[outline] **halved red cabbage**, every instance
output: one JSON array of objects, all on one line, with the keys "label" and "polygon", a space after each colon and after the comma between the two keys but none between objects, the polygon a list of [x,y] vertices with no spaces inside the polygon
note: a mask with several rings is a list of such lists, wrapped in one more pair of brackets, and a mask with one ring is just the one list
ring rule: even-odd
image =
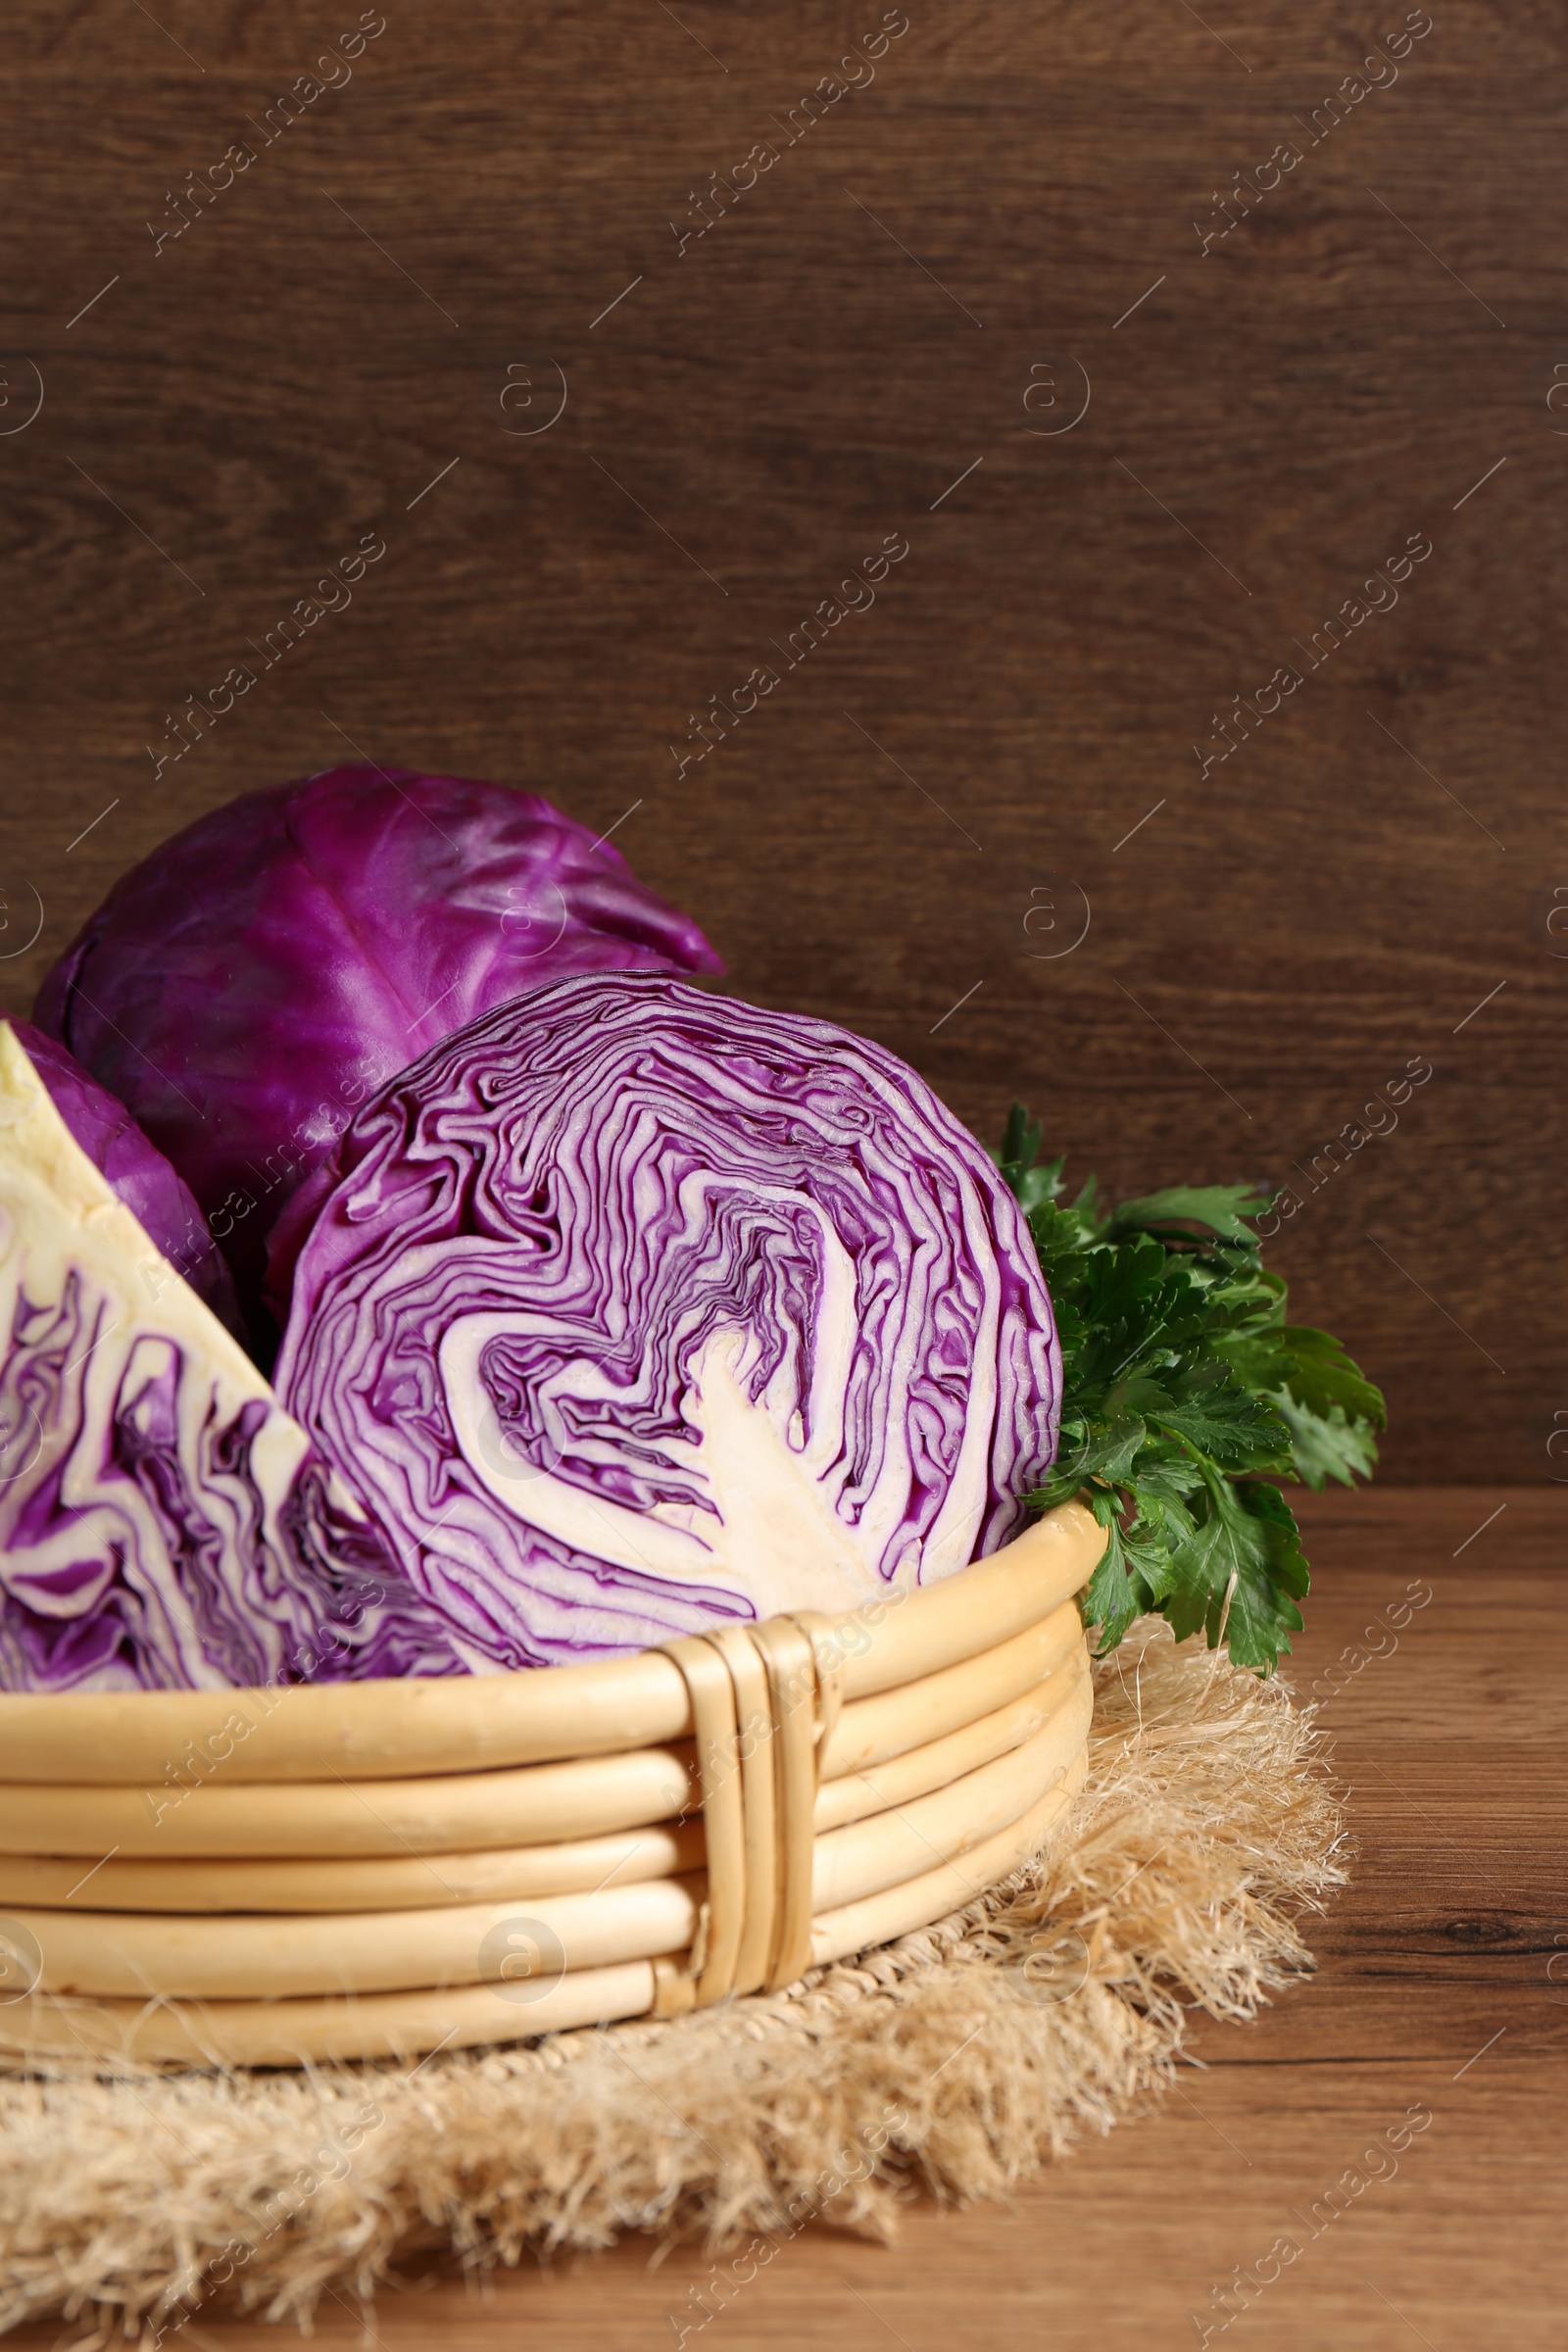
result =
[{"label": "halved red cabbage", "polygon": [[370,1675],[452,1674],[472,1663],[399,1572],[396,1559],[229,1335],[155,1246],[72,1134],[11,1028],[0,1022],[0,1689],[47,1690],[246,1686]]},{"label": "halved red cabbage", "polygon": [[621,967],[713,973],[722,968],[694,923],[635,881],[619,852],[535,795],[490,783],[360,764],[241,797],[173,836],[119,881],[41,986],[33,1017],[125,1105],[191,1189],[234,1273],[255,1337],[266,1339],[259,1300],[267,1232],[292,1189],[328,1154],[356,1108],[420,1054],[471,1018],[522,990],[572,973]]},{"label": "halved red cabbage", "polygon": [[243,1335],[232,1278],[195,1200],[172,1166],[142,1132],[122,1102],[99,1086],[62,1046],[29,1023],[16,1018],[10,1027],[27,1054],[71,1134],[137,1220],[162,1256],[169,1260],[236,1338]]},{"label": "halved red cabbage", "polygon": [[409,1574],[473,1648],[504,1664],[551,1662],[647,1644],[717,1621],[805,1607],[836,1609],[959,1569],[1014,1533],[1054,1450],[1061,1368],[1049,1298],[1020,1210],[986,1155],[913,1071],[888,1053],[826,1022],[740,1004],[652,976],[617,974],[567,980],[500,1006],[432,1050],[357,1116],[327,1172],[335,1179],[300,1252],[277,1378],[279,1395],[402,1554]]}]

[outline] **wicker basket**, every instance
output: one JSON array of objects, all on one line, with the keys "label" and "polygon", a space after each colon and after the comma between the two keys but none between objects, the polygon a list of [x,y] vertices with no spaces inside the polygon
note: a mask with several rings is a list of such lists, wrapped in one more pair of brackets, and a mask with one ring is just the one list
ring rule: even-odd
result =
[{"label": "wicker basket", "polygon": [[414,2054],[689,2008],[794,1982],[804,1970],[926,1926],[1008,1873],[1041,1843],[1083,1781],[1091,1705],[1087,1651],[1074,1598],[1098,1559],[1103,1535],[1080,1505],[1051,1512],[1004,1551],[948,1581],[837,1617],[802,1615],[687,1639],[620,1660],[483,1678],[176,1693],[13,1695],[0,1698],[0,2046],[13,2052],[243,2066]]}]

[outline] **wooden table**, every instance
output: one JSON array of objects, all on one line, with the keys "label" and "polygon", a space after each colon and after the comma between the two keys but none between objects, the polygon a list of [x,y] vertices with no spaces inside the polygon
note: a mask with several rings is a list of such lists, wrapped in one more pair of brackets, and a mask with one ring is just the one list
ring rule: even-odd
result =
[{"label": "wooden table", "polygon": [[[1213,2342],[1298,2351],[1560,2352],[1565,2296],[1562,2108],[1568,2095],[1568,1690],[1562,1667],[1568,1504],[1551,1493],[1460,1488],[1328,1498],[1306,1511],[1316,1586],[1292,1679],[1304,1691],[1354,1642],[1367,1660],[1324,1705],[1359,1848],[1351,1885],[1314,1930],[1319,1973],[1248,2027],[1199,2026],[1180,2083],[1148,2114],[1091,2144],[1006,2207],[943,2212],[917,2201],[891,2251],[817,2229],[789,2243],[689,2345],[710,2352],[810,2344],[815,2352],[955,2352],[956,2346],[1082,2352],[1199,2344],[1214,2287],[1257,2266],[1287,2231],[1303,2249]],[[695,2247],[653,2267],[641,2240],[608,2255],[503,2275],[478,2290],[412,2264],[408,2293],[382,2295],[369,2324],[389,2351],[504,2352],[522,2341],[564,2352],[649,2352],[675,2344],[710,2264]],[[345,2349],[363,2340],[358,2315],[328,2299],[317,2341]],[[199,2340],[250,2351],[255,2328],[202,2317]],[[1414,1582],[1432,1594],[1395,1635],[1384,1613]],[[1356,2191],[1345,2175],[1381,2144]],[[35,2328],[15,2340],[41,2350],[56,2331]],[[1413,2133],[1403,2153],[1388,2151],[1402,2123]]]}]

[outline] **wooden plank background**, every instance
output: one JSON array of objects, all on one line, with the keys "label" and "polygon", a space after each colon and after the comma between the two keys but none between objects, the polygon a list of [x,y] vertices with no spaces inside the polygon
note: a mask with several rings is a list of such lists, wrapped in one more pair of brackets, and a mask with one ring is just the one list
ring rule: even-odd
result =
[{"label": "wooden plank background", "polygon": [[[3,502],[8,611],[0,1002],[18,1009],[113,876],[171,830],[240,790],[354,757],[505,778],[549,792],[703,920],[742,994],[833,1016],[907,1054],[987,1134],[1021,1092],[1083,1170],[1128,1192],[1179,1178],[1290,1180],[1304,1200],[1276,1249],[1306,1315],[1338,1327],[1391,1392],[1390,1477],[1543,1482],[1564,1415],[1561,1026],[1568,956],[1568,859],[1561,810],[1568,342],[1559,296],[1564,19],[1536,0],[1192,10],[1180,0],[936,6],[416,6],[356,7],[23,0],[0,27],[9,97]],[[352,597],[269,667],[254,649],[367,531],[387,547]],[[909,552],[792,668],[777,648],[891,535]],[[1303,650],[1413,534],[1432,550],[1328,655]],[[1311,1162],[1413,1058],[1434,1072],[1334,1173]],[[237,663],[257,681],[216,724],[193,716]],[[1292,662],[1303,684],[1259,719],[1257,692]],[[779,682],[737,721],[734,691],[765,663]]]}]

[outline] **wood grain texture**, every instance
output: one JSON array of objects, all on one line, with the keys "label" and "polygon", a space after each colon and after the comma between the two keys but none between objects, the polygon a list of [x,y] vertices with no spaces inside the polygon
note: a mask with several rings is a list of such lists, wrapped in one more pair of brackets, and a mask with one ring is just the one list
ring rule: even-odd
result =
[{"label": "wood grain texture", "polygon": [[[1421,2339],[1440,2352],[1506,2342],[1524,2352],[1556,2352],[1563,2296],[1560,2113],[1568,2083],[1568,1895],[1561,1865],[1568,1823],[1568,1708],[1559,1659],[1568,1506],[1537,1490],[1385,1491],[1309,1512],[1315,1590],[1291,1680],[1304,1696],[1339,1663],[1346,1685],[1323,1704],[1357,1848],[1351,1885],[1309,1929],[1319,1972],[1247,2028],[1200,2024],[1173,2093],[1003,2206],[945,2213],[916,2200],[892,2251],[814,2228],[785,2245],[686,2346],[720,2352],[812,2344],[830,2352],[902,2342],[912,2352],[965,2352],[1001,2342],[1097,2352],[1107,2346],[1198,2344],[1214,2287],[1256,2266],[1286,2231],[1302,2251],[1212,2342],[1291,2352],[1398,2352]],[[568,2352],[649,2352],[702,2314],[691,2298],[713,2275],[700,2248],[682,2248],[653,2271],[643,2241],[605,2257],[521,2269],[470,2292],[454,2271],[407,2265],[408,2293],[379,2299],[366,2339],[356,2310],[328,2299],[316,2341],[489,2352],[532,2340]],[[1344,2177],[1416,2107],[1433,2119],[1405,2150],[1360,2167],[1387,2176],[1348,2191]],[[203,2309],[192,2339],[239,2350],[256,2340],[253,2327]],[[1397,1629],[1389,1612],[1414,1587],[1423,1598]],[[39,2351],[60,2339],[51,2328],[11,2339]]]},{"label": "wood grain texture", "polygon": [[[270,132],[268,111],[358,13],[298,5],[52,10],[26,0],[0,31],[15,119],[4,161],[13,221],[0,470],[9,584],[0,1001],[16,1009],[113,877],[172,829],[242,789],[363,754],[538,786],[622,846],[639,872],[700,915],[743,995],[834,1016],[906,1054],[982,1133],[1025,1093],[1073,1159],[1128,1193],[1182,1176],[1299,1182],[1276,1260],[1391,1391],[1390,1476],[1544,1481],[1564,1409],[1561,1026],[1568,942],[1547,927],[1568,872],[1555,756],[1568,712],[1552,619],[1568,582],[1561,515],[1568,418],[1546,405],[1568,351],[1553,280],[1564,29],[1560,11],[1459,0],[1329,129],[1325,102],[1405,10],[1258,8],[1207,24],[1168,1],[910,9],[867,85],[808,118],[789,113],[882,18],[880,7],[514,9],[392,4],[347,80]],[[268,667],[254,647],[367,529],[388,547],[343,610]],[[792,668],[775,650],[891,532],[910,545],[875,597]],[[1398,593],[1313,669],[1298,648],[1414,532],[1434,546]],[[1313,1159],[1413,1055],[1436,1066],[1390,1130],[1310,1188]],[[178,760],[166,719],[241,662],[258,683]],[[1222,762],[1212,721],[1294,661],[1304,684]],[[702,760],[689,721],[767,662],[781,682]],[[777,159],[700,239],[691,196],[769,140]],[[245,140],[255,159],[170,241],[171,194]],[[1217,199],[1292,140],[1301,159],[1263,199]]]}]

